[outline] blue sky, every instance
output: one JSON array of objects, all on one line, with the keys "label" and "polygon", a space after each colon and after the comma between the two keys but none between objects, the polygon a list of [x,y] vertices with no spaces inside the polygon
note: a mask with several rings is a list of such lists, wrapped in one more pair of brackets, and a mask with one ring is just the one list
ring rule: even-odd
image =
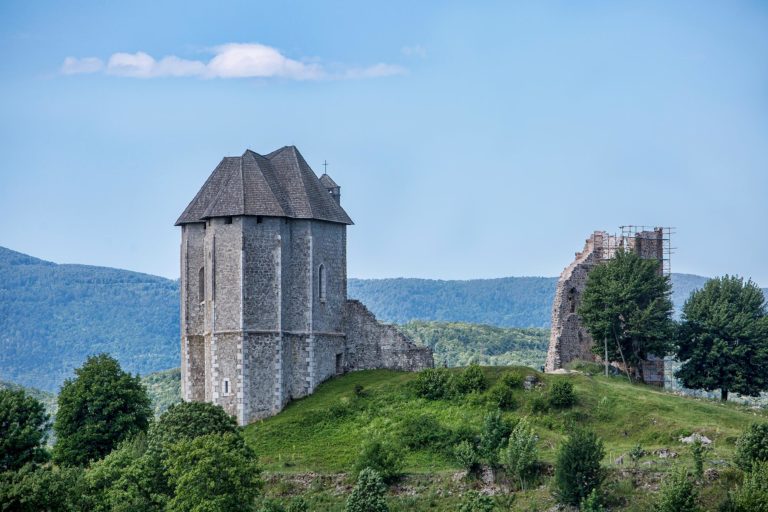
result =
[{"label": "blue sky", "polygon": [[467,278],[559,274],[594,229],[616,230],[620,224],[675,225],[673,271],[706,274],[740,273],[768,287],[768,7],[765,2],[268,2],[0,2],[0,146],[0,245],[55,261],[115,266],[177,278],[179,234],[173,223],[221,158],[251,149],[263,153],[294,143],[318,174],[327,158],[329,174],[342,186],[342,203],[357,224],[349,229],[349,272],[355,277]]}]

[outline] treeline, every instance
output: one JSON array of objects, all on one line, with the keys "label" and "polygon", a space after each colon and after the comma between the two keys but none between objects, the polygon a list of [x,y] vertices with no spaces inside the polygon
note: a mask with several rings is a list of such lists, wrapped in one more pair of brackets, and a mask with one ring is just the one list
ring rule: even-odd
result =
[{"label": "treeline", "polygon": [[436,366],[466,366],[472,363],[490,366],[508,366],[513,365],[540,368],[545,362],[549,338],[549,330],[540,328],[508,328],[456,322],[434,322],[414,321],[401,326],[402,330],[418,343],[432,348]]}]

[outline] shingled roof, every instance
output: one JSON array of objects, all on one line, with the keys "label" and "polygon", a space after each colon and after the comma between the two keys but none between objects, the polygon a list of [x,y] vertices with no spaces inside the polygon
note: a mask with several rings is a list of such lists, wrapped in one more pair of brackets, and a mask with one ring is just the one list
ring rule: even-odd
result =
[{"label": "shingled roof", "polygon": [[353,224],[352,220],[330,194],[294,146],[287,146],[266,155],[260,155],[248,149],[241,157],[226,157],[222,160],[178,219],[176,225],[199,222],[211,217],[249,215],[272,216],[302,219],[314,219],[345,224]]}]

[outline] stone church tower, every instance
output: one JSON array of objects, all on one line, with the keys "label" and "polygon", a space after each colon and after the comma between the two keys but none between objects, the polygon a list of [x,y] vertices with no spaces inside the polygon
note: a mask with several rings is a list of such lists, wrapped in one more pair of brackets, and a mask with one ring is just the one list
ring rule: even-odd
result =
[{"label": "stone church tower", "polygon": [[290,399],[309,395],[326,378],[352,370],[375,368],[415,370],[433,366],[431,350],[416,346],[393,326],[381,325],[360,302],[347,300],[346,228],[353,223],[340,204],[340,188],[327,174],[318,179],[295,147],[288,146],[263,156],[248,150],[240,157],[224,157],[175,224],[181,227],[181,362],[183,399],[190,401],[209,401],[220,405],[243,424],[278,413]]}]

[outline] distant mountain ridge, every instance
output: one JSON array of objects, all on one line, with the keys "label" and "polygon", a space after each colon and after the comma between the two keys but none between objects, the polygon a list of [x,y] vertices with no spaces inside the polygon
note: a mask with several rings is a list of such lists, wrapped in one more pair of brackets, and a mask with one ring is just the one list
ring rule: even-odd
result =
[{"label": "distant mountain ridge", "polygon": [[[117,357],[126,370],[143,375],[179,366],[179,314],[178,281],[130,271],[103,267],[51,263],[0,246],[0,379],[55,393],[60,385],[89,354],[107,352]],[[361,300],[383,321],[401,324],[414,320],[475,323],[501,327],[548,327],[557,277],[508,277],[495,279],[452,281],[407,278],[387,279],[348,279],[349,296]],[[703,285],[707,278],[684,274],[673,274],[673,300],[678,309],[692,290]]]}]

